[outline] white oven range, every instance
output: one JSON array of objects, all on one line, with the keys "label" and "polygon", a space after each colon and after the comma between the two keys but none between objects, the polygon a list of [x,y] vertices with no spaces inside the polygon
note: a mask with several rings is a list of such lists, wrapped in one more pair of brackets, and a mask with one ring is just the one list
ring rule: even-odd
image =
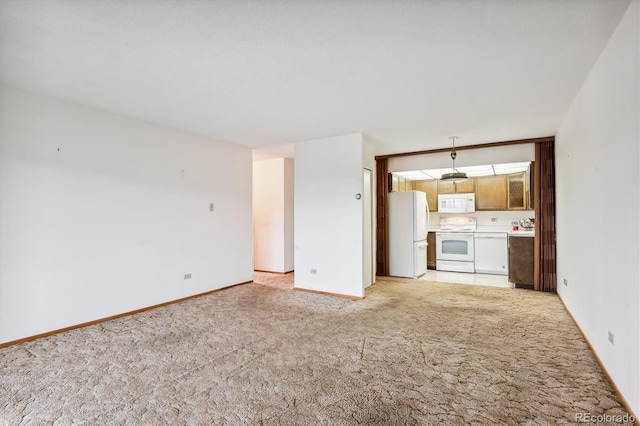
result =
[{"label": "white oven range", "polygon": [[453,217],[451,218],[441,218],[440,223],[440,230],[436,231],[436,270],[475,273],[474,256],[474,232],[476,228],[476,219],[468,217]]}]

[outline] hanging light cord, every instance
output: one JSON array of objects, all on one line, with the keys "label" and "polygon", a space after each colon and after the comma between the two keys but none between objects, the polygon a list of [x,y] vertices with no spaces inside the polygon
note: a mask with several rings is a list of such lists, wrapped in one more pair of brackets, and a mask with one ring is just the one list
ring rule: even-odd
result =
[{"label": "hanging light cord", "polygon": [[455,136],[451,136],[450,138],[452,141],[452,150],[451,155],[453,166],[452,170],[455,174],[456,169],[455,168],[455,160],[457,156],[457,154],[455,148],[455,140],[459,137]]}]

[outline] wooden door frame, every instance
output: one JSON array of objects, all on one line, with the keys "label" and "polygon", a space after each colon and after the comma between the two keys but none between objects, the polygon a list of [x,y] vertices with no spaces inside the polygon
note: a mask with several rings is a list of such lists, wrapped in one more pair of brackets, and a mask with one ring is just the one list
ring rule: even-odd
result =
[{"label": "wooden door frame", "polygon": [[[450,148],[442,148],[376,156],[376,210],[377,234],[376,254],[375,254],[377,269],[376,274],[380,276],[388,276],[389,266],[389,252],[388,229],[388,206],[387,195],[389,191],[388,176],[388,158],[449,152]],[[547,142],[555,142],[555,136],[526,139],[470,145],[456,147],[456,150],[468,150],[522,144],[537,144]],[[536,157],[534,163],[534,211],[539,215],[540,189],[540,168],[539,150],[535,149]],[[534,259],[534,276],[537,282],[539,276],[542,259],[539,250],[535,250]],[[535,243],[537,249],[540,245],[539,238],[535,236]]]}]

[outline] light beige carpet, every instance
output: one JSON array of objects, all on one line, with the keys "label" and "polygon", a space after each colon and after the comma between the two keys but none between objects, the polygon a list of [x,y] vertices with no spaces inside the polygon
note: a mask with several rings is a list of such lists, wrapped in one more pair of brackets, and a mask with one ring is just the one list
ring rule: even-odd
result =
[{"label": "light beige carpet", "polygon": [[292,290],[293,275],[258,274],[254,280],[265,284],[248,284],[158,309],[0,350],[0,425],[62,425],[161,424],[209,425],[213,424],[370,425],[393,424],[553,424],[574,423],[578,413],[621,415],[626,414],[572,321],[555,295],[512,289],[434,283],[418,280],[380,279],[361,302]]}]

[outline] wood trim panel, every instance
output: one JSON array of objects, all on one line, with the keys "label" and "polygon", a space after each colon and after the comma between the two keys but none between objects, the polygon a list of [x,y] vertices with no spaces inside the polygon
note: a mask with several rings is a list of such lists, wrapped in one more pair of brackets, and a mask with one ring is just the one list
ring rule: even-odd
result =
[{"label": "wood trim panel", "polygon": [[309,289],[301,288],[294,287],[294,290],[299,291],[317,294],[343,298],[354,300],[362,300],[365,298],[363,297],[354,296],[338,293],[327,292]]},{"label": "wood trim panel", "polygon": [[251,283],[254,281],[247,281],[245,282],[239,283],[201,293],[194,295],[174,300],[119,314],[83,323],[78,324],[63,328],[11,341],[0,343],[0,348],[4,348],[10,346],[38,339],[73,330],[105,322],[124,317],[133,315],[154,309],[181,302],[191,299],[204,296],[234,287]]},{"label": "wood trim panel", "polygon": [[[545,137],[526,139],[516,140],[468,145],[456,146],[456,150],[463,150],[485,148],[504,146],[511,145],[536,143],[535,144],[554,141],[554,136]],[[376,156],[375,159],[385,159],[397,157],[418,155],[438,153],[451,151],[451,147],[444,148],[441,148],[426,150],[401,153]]]},{"label": "wood trim panel", "polygon": [[[541,217],[541,175],[540,171],[541,159],[541,152],[540,145],[536,143],[535,148],[534,173],[534,214],[537,222]],[[541,282],[541,264],[542,264],[540,255],[541,253],[541,233],[539,223],[534,229],[534,284],[533,282],[534,289],[539,290]]]},{"label": "wood trim panel", "polygon": [[557,288],[556,243],[555,202],[555,165],[554,142],[549,142],[536,145],[536,160],[534,166],[537,170],[538,180],[538,187],[536,191],[539,197],[536,201],[536,224],[535,228],[536,248],[538,259],[538,268],[536,272],[538,280],[534,282],[534,289],[539,291],[556,292]]},{"label": "wood trim panel", "polygon": [[563,299],[558,294],[558,297],[567,313],[574,323],[576,327],[582,336],[603,372],[606,378],[609,382],[614,391],[618,397],[621,403],[629,415],[634,416],[634,425],[640,425],[640,420],[633,411],[628,403],[620,391],[602,362],[591,343],[567,307]]},{"label": "wood trim panel", "polygon": [[387,276],[389,269],[388,243],[389,239],[388,234],[388,223],[387,219],[388,209],[388,194],[390,186],[388,171],[388,159],[376,160],[376,275],[383,276]]}]

